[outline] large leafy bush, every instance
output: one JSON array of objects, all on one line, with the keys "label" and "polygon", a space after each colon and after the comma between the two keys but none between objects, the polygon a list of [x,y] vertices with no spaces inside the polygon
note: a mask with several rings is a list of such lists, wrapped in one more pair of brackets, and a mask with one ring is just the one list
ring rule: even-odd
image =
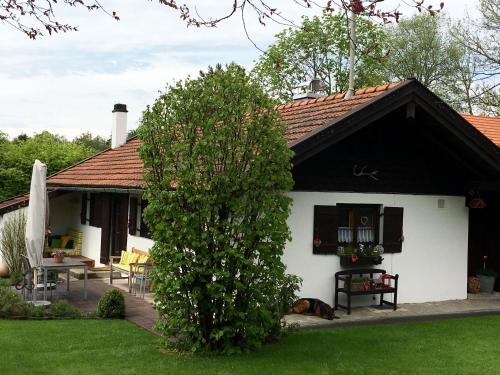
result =
[{"label": "large leafy bush", "polygon": [[201,73],[198,79],[189,79],[169,87],[144,113],[139,133],[143,143],[140,153],[146,167],[147,197],[149,204],[145,212],[145,218],[156,242],[150,252],[155,262],[154,280],[157,304],[161,317],[158,328],[176,344],[183,344],[192,350],[231,352],[254,348],[280,335],[280,321],[284,313],[284,299],[283,286],[293,294],[297,289],[297,279],[287,277],[281,258],[285,242],[290,238],[286,221],[291,201],[284,193],[290,190],[293,183],[290,171],[292,154],[284,138],[285,127],[273,105],[260,86],[247,75],[243,68],[233,64],[224,69],[220,66]]}]

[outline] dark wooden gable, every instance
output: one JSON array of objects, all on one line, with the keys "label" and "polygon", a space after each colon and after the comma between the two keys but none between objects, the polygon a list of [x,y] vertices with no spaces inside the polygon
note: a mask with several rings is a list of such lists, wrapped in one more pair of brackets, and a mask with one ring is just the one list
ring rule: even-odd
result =
[{"label": "dark wooden gable", "polygon": [[306,160],[294,166],[293,171],[295,183],[294,189],[301,191],[343,191],[442,194],[463,195],[471,188],[473,181],[499,178],[500,174],[481,161],[479,157],[439,126],[435,120],[421,109],[416,111],[416,119],[406,119],[406,106],[402,106],[382,118]]},{"label": "dark wooden gable", "polygon": [[477,181],[500,182],[500,157],[498,148],[457,113],[417,81],[410,81],[354,110],[345,116],[334,120],[290,145],[295,154],[293,159],[294,169],[295,190],[380,192],[464,195],[470,189],[478,186]]}]

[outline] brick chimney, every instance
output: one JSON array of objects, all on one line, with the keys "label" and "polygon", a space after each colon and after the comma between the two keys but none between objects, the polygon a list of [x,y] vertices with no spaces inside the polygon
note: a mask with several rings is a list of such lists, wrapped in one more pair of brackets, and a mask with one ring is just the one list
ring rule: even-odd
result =
[{"label": "brick chimney", "polygon": [[116,148],[126,143],[127,136],[127,108],[125,104],[115,104],[112,113],[112,127],[111,148]]}]

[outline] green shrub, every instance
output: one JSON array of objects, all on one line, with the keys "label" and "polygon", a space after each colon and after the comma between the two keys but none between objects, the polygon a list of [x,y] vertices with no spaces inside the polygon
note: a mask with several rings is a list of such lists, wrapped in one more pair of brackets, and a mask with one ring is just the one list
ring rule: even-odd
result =
[{"label": "green shrub", "polygon": [[125,303],[124,298],[122,294],[119,290],[115,289],[110,289],[103,294],[98,303],[97,310],[97,315],[102,318],[123,318],[125,315]]},{"label": "green shrub", "polygon": [[19,276],[22,272],[23,255],[26,255],[25,235],[26,225],[26,220],[24,215],[22,212],[17,215],[6,219],[0,232],[0,254],[7,264],[9,268],[11,275]]},{"label": "green shrub", "polygon": [[[143,114],[139,134],[143,143],[139,151],[147,171],[145,175],[147,207],[143,215],[156,243],[149,252],[155,264],[153,278],[157,307],[161,320],[157,326],[163,335],[183,344],[192,350],[230,353],[255,349],[280,335],[283,308],[279,300],[282,286],[288,284],[293,292],[293,281],[286,278],[286,268],[282,261],[284,247],[290,236],[287,220],[292,199],[285,194],[293,188],[290,159],[293,155],[284,138],[286,127],[274,109],[275,104],[255,81],[239,66],[232,64],[224,68],[218,66],[200,74],[200,79],[189,79],[171,86]],[[175,190],[166,192],[165,187],[175,186]]]},{"label": "green shrub", "polygon": [[0,318],[23,317],[27,316],[30,308],[29,304],[25,302],[22,296],[13,290],[7,287],[0,287]]},{"label": "green shrub", "polygon": [[65,300],[59,300],[51,305],[46,311],[46,316],[57,318],[66,318],[79,319],[82,315],[81,311],[77,308],[71,305]]},{"label": "green shrub", "polygon": [[37,306],[29,304],[30,307],[28,311],[28,316],[31,318],[41,318],[45,317],[46,309],[45,311],[45,306]]}]

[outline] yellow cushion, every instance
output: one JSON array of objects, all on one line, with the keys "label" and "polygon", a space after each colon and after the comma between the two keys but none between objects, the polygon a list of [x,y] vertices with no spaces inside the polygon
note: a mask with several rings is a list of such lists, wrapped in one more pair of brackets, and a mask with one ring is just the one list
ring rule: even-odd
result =
[{"label": "yellow cushion", "polygon": [[128,265],[129,263],[129,253],[126,251],[122,251],[121,253],[121,257],[119,263],[119,264],[124,265]]},{"label": "yellow cushion", "polygon": [[116,268],[120,269],[124,271],[128,272],[130,271],[130,267],[131,266],[122,264],[118,263],[120,264],[113,264],[113,267]]},{"label": "yellow cushion", "polygon": [[[116,269],[122,270],[125,272],[129,273],[130,271],[130,265],[125,265],[121,264],[117,263],[119,264],[113,264],[113,268]],[[132,267],[132,271],[136,273],[141,274],[144,272],[144,267],[142,266],[134,266],[136,267]]]},{"label": "yellow cushion", "polygon": [[72,237],[68,235],[63,235],[65,236],[61,236],[61,248],[65,248],[67,247],[67,243],[71,240],[73,240],[73,238]]},{"label": "yellow cushion", "polygon": [[138,263],[147,263],[149,259],[148,255],[141,255],[138,260]]},{"label": "yellow cushion", "polygon": [[137,263],[139,259],[140,255],[136,253],[129,253],[128,258],[128,264],[135,263]]}]

